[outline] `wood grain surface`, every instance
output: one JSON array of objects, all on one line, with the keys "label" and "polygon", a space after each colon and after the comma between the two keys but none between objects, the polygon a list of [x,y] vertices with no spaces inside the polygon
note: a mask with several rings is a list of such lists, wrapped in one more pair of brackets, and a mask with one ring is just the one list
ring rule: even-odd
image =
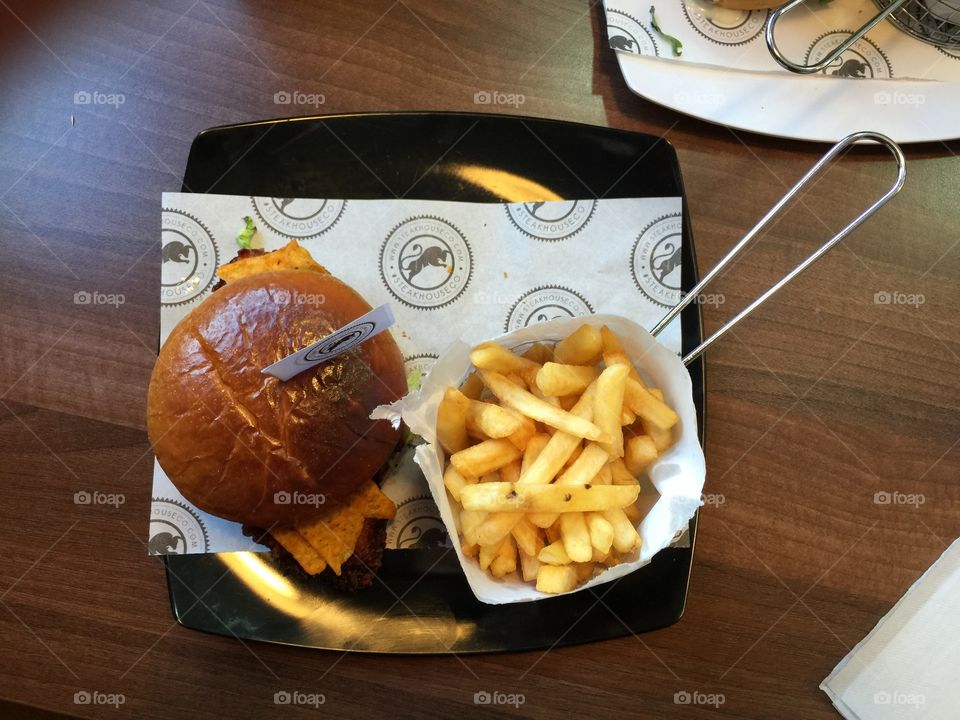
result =
[{"label": "wood grain surface", "polygon": [[[244,2],[240,0],[1,1],[0,8],[0,661],[0,715],[25,717],[48,711],[83,717],[179,718],[317,716],[315,709],[276,706],[275,691],[323,693],[322,713],[338,717],[523,717],[838,718],[818,684],[960,532],[960,285],[960,184],[956,143],[908,147],[908,184],[892,205],[708,352],[708,480],[687,610],[678,625],[646,635],[551,651],[458,658],[357,656],[244,643],[189,631],[172,623],[161,564],[143,551],[152,461],[144,430],[145,394],[158,332],[160,192],[178,189],[191,139],[207,126],[286,115],[412,109],[481,110],[565,119],[663,135],[678,148],[702,267],[709,268],[825,149],[820,146],[737,133],[662,109],[629,93],[605,44],[601,8],[584,0],[529,1],[377,0]],[[887,155],[857,151],[831,170],[714,288],[726,301],[704,312],[708,332],[796,263],[889,184],[893,170]],[[74,505],[74,492],[91,489],[126,496],[119,509]],[[520,107],[475,106],[474,93],[484,90],[523,94]],[[518,708],[475,705],[474,693],[483,690],[524,695]],[[123,294],[119,307],[74,304],[79,290]],[[275,92],[323,94],[319,107],[275,105]],[[121,708],[73,702],[81,690],[124,695]],[[723,695],[718,706],[676,704],[675,692]],[[881,492],[919,495],[923,504],[877,503]],[[75,104],[79,92],[113,94],[115,102]],[[917,296],[913,304],[875,302],[878,292]]]}]

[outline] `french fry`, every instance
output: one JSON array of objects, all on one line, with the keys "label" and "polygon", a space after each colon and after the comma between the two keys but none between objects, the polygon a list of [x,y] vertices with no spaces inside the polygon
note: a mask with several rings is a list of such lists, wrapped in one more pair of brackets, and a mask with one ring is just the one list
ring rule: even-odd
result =
[{"label": "french fry", "polygon": [[539,485],[501,482],[497,483],[479,483],[465,486],[461,491],[461,502],[464,509],[491,512],[580,512],[619,509],[635,502],[639,494],[639,486],[615,485]]},{"label": "french fry", "polygon": [[[544,534],[545,534],[547,543],[552,544],[560,541],[561,537],[559,525],[559,521],[555,521],[554,523],[544,529]],[[528,515],[528,519],[533,517],[533,513],[532,515]],[[554,513],[553,517],[557,517]]]},{"label": "french fry", "polygon": [[518,431],[523,424],[520,416],[515,412],[495,404],[475,400],[469,402],[466,418],[466,426],[468,430],[475,429],[489,438],[505,438]]},{"label": "french fry", "polygon": [[540,562],[553,565],[568,565],[571,561],[564,548],[562,540],[557,540],[541,549],[537,556]]},{"label": "french fry", "polygon": [[556,481],[556,485],[573,486],[590,484],[601,469],[609,462],[609,458],[602,446],[596,443],[590,443],[583,450],[577,459]]},{"label": "french fry", "polygon": [[593,366],[570,365],[552,362],[547,362],[539,370],[535,379],[536,385],[545,396],[564,396],[580,394],[600,375],[599,369]]},{"label": "french fry", "polygon": [[521,451],[507,439],[490,439],[454,453],[450,457],[450,461],[462,475],[478,477],[498,469],[521,456]]},{"label": "french fry", "polygon": [[542,433],[538,433],[529,439],[525,448],[521,465],[521,476],[531,464],[535,461],[550,439],[549,435]]},{"label": "french fry", "polygon": [[[603,517],[611,524],[614,533],[612,543],[614,548],[621,553],[628,553],[640,547],[641,539],[635,527],[621,508],[613,508],[603,511]],[[617,488],[626,486],[613,486]]]},{"label": "french fry", "polygon": [[611,442],[601,444],[611,458],[623,457],[624,452],[624,445],[621,421],[621,415],[624,399],[625,388],[629,370],[626,365],[613,365],[606,368],[597,380],[593,422],[604,432],[612,438]]},{"label": "french fry", "polygon": [[461,393],[471,400],[478,400],[480,397],[485,387],[476,372],[472,372],[467,377],[460,387]]},{"label": "french fry", "polygon": [[644,514],[642,510],[635,504],[634,505],[630,505],[623,508],[624,513],[631,522],[635,526],[642,521]]},{"label": "french fry", "polygon": [[645,385],[635,367],[627,355],[622,345],[616,335],[607,326],[603,326],[600,330],[603,348],[603,358],[604,362],[608,367],[613,364],[626,364],[629,368],[630,377]]},{"label": "french fry", "polygon": [[501,545],[507,540],[504,539],[493,545],[480,545],[478,560],[482,570],[487,570],[491,565],[495,558],[499,555]]},{"label": "french fry", "polygon": [[583,512],[568,512],[560,515],[560,524],[561,536],[564,548],[569,558],[575,562],[589,562],[592,558],[592,551],[591,538]]},{"label": "french fry", "polygon": [[614,530],[612,525],[601,513],[587,513],[585,516],[586,525],[588,529],[590,542],[593,548],[604,557],[609,553],[612,546],[614,535]]},{"label": "french fry", "polygon": [[455,388],[448,388],[445,392],[444,396],[439,405],[437,413],[437,439],[446,451],[452,454],[464,449],[469,445],[466,428],[466,417],[470,402],[468,398]]},{"label": "french fry", "polygon": [[444,484],[455,501],[460,502],[460,492],[463,487],[468,484],[477,482],[477,478],[472,478],[464,477],[454,466],[449,465],[443,475]]},{"label": "french fry", "polygon": [[582,442],[577,444],[577,445],[564,464],[563,469],[564,471],[568,469],[579,457],[583,449],[583,445]]},{"label": "french fry", "polygon": [[593,479],[593,484],[604,485],[608,485],[613,484],[613,473],[609,463],[601,468]]},{"label": "french fry", "polygon": [[558,398],[559,407],[566,411],[570,411],[576,404],[579,399],[579,395],[566,395]]},{"label": "french fry", "polygon": [[658,450],[652,438],[647,435],[640,435],[629,438],[626,442],[625,453],[623,460],[630,475],[635,478],[644,472],[647,467],[658,457]]},{"label": "french fry", "polygon": [[638,480],[630,471],[627,467],[623,459],[618,459],[610,462],[606,467],[610,469],[612,484],[623,485],[633,485],[638,484]]},{"label": "french fry", "polygon": [[541,566],[539,559],[534,555],[527,555],[523,550],[518,547],[522,579],[526,582],[535,580]]},{"label": "french fry", "polygon": [[552,527],[559,516],[555,513],[535,512],[533,513],[526,513],[526,517],[530,523],[539,528],[548,529]]},{"label": "french fry", "polygon": [[518,416],[520,420],[520,428],[515,432],[510,435],[507,439],[519,449],[523,451],[529,441],[537,432],[537,428],[535,423],[527,417],[522,416]]},{"label": "french fry", "polygon": [[473,544],[472,545],[464,543],[461,543],[461,550],[465,557],[477,557],[479,553],[479,545]]},{"label": "french fry", "polygon": [[[551,482],[567,461],[576,448],[580,445],[580,438],[561,432],[554,432],[547,443],[531,465],[524,470],[521,475],[520,483],[543,484]],[[577,405],[572,410],[570,414],[585,418],[591,418],[593,410],[593,399],[595,391],[595,385],[591,385],[584,393]]]},{"label": "french fry", "polygon": [[534,362],[541,364],[552,361],[553,357],[553,349],[544,343],[535,343],[523,353],[523,357]]},{"label": "french fry", "polygon": [[520,475],[521,459],[516,459],[501,468],[499,472],[502,481],[507,482],[518,482]]},{"label": "french fry", "polygon": [[517,570],[517,548],[511,536],[507,536],[500,545],[497,555],[491,563],[490,568],[491,573],[494,577],[501,578]]},{"label": "french fry", "polygon": [[536,586],[537,590],[544,593],[555,594],[567,592],[575,588],[578,581],[576,571],[568,565],[562,566],[549,565],[543,564],[540,568],[538,573]]},{"label": "french fry", "polygon": [[596,328],[588,324],[584,324],[565,339],[559,342],[554,349],[554,357],[557,362],[576,365],[584,365],[591,364],[597,361],[601,355],[603,347],[600,331]]},{"label": "french fry", "polygon": [[536,556],[544,545],[542,535],[539,529],[532,524],[526,517],[521,517],[511,530],[513,536],[519,549],[529,555]]},{"label": "french fry", "polygon": [[[556,481],[556,485],[584,485],[593,483],[597,474],[609,460],[607,453],[601,446],[591,443],[582,452],[579,447],[575,451],[576,458],[572,455],[561,475]],[[533,513],[529,516],[532,523],[539,527],[547,527],[553,524],[557,519],[557,515],[548,513]]]},{"label": "french fry", "polygon": [[646,433],[650,438],[659,453],[668,448],[673,444],[673,434],[672,429],[663,429],[652,423],[641,421],[644,429]]},{"label": "french fry", "polygon": [[574,568],[578,582],[585,582],[593,576],[595,571],[595,567],[592,561],[575,563],[571,566]]},{"label": "french fry", "polygon": [[540,364],[521,356],[517,355],[495,342],[489,342],[477,346],[471,351],[470,356],[471,363],[480,370],[491,370],[506,374],[515,373],[522,378],[524,383],[532,385],[535,381]]},{"label": "french fry", "polygon": [[629,409],[646,423],[650,423],[660,429],[668,429],[673,427],[679,420],[677,413],[651,393],[633,378],[628,378],[626,382],[624,400]]},{"label": "french fry", "polygon": [[493,471],[495,472],[485,474],[479,478],[479,482],[502,482],[503,480],[499,471]]},{"label": "french fry", "polygon": [[592,440],[608,441],[612,440],[593,423],[572,413],[565,412],[509,382],[503,374],[494,371],[480,370],[480,376],[484,383],[500,400],[503,404],[534,420],[538,420],[569,434]]},{"label": "french fry", "polygon": [[648,392],[649,392],[657,399],[662,402],[664,402],[664,395],[661,389],[657,388],[648,388]]},{"label": "french fry", "polygon": [[621,411],[621,426],[628,426],[632,424],[636,421],[636,415],[625,404]]},{"label": "french fry", "polygon": [[514,527],[523,516],[521,512],[491,512],[483,522],[477,528],[475,537],[477,542],[482,546],[496,544],[509,534]]},{"label": "french fry", "polygon": [[488,514],[482,511],[460,510],[460,530],[465,542],[470,545],[474,545],[478,544],[476,534],[477,529],[486,518]]}]

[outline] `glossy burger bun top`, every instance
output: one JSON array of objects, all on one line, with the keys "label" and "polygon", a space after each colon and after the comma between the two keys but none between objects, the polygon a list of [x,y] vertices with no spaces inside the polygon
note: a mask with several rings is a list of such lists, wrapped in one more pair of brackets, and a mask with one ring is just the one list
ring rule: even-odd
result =
[{"label": "glossy burger bun top", "polygon": [[[161,349],[150,383],[148,398],[148,434],[159,463],[180,492],[197,507],[218,516],[265,529],[307,521],[317,516],[317,505],[303,496],[322,494],[328,503],[348,496],[376,474],[396,446],[400,434],[387,421],[371,421],[368,414],[379,404],[393,402],[407,391],[402,355],[389,332],[384,332],[354,348],[285,382],[261,373],[262,368],[318,340],[369,311],[372,307],[348,285],[328,274],[304,270],[259,273],[230,283],[213,293],[177,325]],[[288,502],[298,493],[300,502]]]}]

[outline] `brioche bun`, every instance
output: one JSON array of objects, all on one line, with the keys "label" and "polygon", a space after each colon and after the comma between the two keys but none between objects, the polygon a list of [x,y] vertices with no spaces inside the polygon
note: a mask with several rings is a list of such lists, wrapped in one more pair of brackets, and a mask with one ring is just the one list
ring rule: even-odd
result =
[{"label": "brioche bun", "polygon": [[383,332],[351,350],[283,382],[260,372],[264,367],[324,337],[372,309],[351,287],[327,273],[302,270],[262,272],[230,283],[210,295],[176,326],[161,349],[149,386],[147,421],[149,438],[160,465],[185,498],[203,510],[226,519],[265,529],[308,521],[319,512],[315,504],[283,501],[296,493],[322,495],[329,501],[342,500],[373,477],[395,449],[400,433],[385,421],[371,421],[368,414],[378,405],[395,401],[407,391],[402,355],[389,332]]}]

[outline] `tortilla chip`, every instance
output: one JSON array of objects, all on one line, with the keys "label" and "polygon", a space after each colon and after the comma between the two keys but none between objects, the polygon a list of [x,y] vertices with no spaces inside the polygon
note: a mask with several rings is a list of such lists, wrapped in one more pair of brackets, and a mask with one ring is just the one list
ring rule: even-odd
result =
[{"label": "tortilla chip", "polygon": [[396,506],[380,489],[374,482],[370,481],[351,497],[346,506],[357,511],[367,518],[382,519],[392,519],[396,514]]},{"label": "tortilla chip", "polygon": [[322,273],[328,272],[325,268],[314,260],[308,251],[295,240],[291,240],[286,246],[277,250],[233,261],[220,267],[217,272],[218,276],[227,283],[249,276],[265,272],[283,270],[310,270]]},{"label": "tortilla chip", "polygon": [[337,511],[309,523],[297,526],[297,530],[327,563],[337,575],[341,574],[342,564],[352,555],[364,523],[364,517],[358,512],[350,508],[342,507]]},{"label": "tortilla chip", "polygon": [[271,534],[295,559],[307,573],[312,575],[321,573],[327,566],[326,562],[297,530],[285,530],[273,529]]}]

